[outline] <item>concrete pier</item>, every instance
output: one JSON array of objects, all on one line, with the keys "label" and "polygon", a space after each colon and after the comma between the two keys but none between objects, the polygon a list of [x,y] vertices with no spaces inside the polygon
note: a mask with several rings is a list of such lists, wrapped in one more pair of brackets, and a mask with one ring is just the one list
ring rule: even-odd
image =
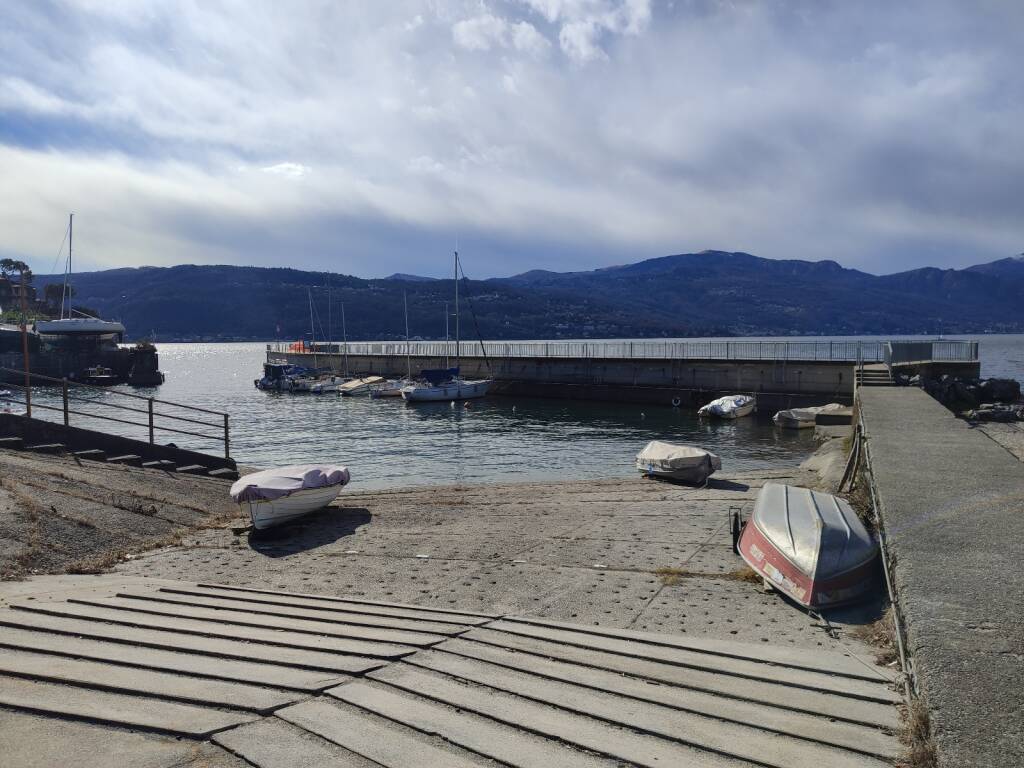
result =
[{"label": "concrete pier", "polygon": [[[634,342],[462,342],[460,364],[463,377],[494,379],[490,393],[567,399],[627,402],[698,407],[724,394],[747,393],[758,396],[758,410],[770,415],[780,409],[833,402],[852,403],[856,366],[861,363],[880,363],[909,348],[894,364],[912,373],[920,370],[929,374],[979,375],[976,342],[871,342],[763,341],[681,342]],[[391,342],[361,342],[345,344],[267,345],[267,361],[394,377],[455,364],[454,346],[443,342],[415,342],[409,345]]]},{"label": "concrete pier", "polygon": [[866,388],[858,391],[861,421],[866,435],[871,472],[888,550],[889,564],[916,686],[928,709],[941,768],[969,768],[1024,765],[1024,547],[1018,526],[1024,517],[1024,464],[989,437],[960,420],[924,392],[915,388]]}]

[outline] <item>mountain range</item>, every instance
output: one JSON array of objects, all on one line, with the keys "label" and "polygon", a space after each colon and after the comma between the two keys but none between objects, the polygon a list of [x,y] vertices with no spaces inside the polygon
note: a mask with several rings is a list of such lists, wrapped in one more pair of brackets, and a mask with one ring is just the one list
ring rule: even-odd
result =
[{"label": "mountain range", "polygon": [[[724,335],[938,334],[1024,331],[1024,254],[959,270],[927,268],[880,276],[845,268],[832,261],[773,260],[739,252],[707,251],[661,257],[624,265],[579,272],[529,271],[515,276],[462,283],[461,337],[501,339],[674,337]],[[281,268],[182,265],[115,269],[73,275],[77,303],[124,322],[133,338],[152,337],[158,340],[250,340],[310,338],[311,328],[317,339],[395,339],[404,338],[403,293],[408,299],[410,331],[414,338],[445,338],[445,304],[453,302],[453,281],[402,274],[376,279]],[[64,279],[59,275],[38,275],[36,288]]]}]

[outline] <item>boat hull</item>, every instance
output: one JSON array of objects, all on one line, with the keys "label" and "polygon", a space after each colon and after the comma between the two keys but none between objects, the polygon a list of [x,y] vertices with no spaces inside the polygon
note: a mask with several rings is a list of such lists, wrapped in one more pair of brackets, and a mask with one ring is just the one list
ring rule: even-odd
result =
[{"label": "boat hull", "polygon": [[481,380],[479,381],[456,381],[436,386],[417,387],[417,386],[408,387],[402,390],[402,395],[405,400],[411,402],[452,401],[479,398],[485,396],[492,380]]},{"label": "boat hull", "polygon": [[832,608],[856,602],[865,598],[875,589],[877,565],[875,558],[857,565],[842,573],[831,575],[823,579],[817,579],[804,572],[786,558],[758,528],[753,522],[748,522],[744,527],[739,540],[739,552],[744,561],[773,587],[804,607],[818,609]]},{"label": "boat hull", "polygon": [[258,530],[263,530],[284,524],[325,507],[337,498],[342,489],[342,484],[326,487],[300,490],[273,500],[244,501],[241,506],[247,508],[254,528]]},{"label": "boat hull", "polygon": [[[711,417],[729,420],[745,417],[754,412],[756,405],[756,400],[749,396],[737,395],[739,396],[727,396],[713,401],[698,409],[698,416],[705,417]],[[736,400],[742,401],[737,404]]]}]

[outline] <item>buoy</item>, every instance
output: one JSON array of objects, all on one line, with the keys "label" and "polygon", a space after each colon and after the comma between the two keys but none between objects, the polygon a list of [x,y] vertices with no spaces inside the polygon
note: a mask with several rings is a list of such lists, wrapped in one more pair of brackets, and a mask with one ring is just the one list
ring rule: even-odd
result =
[{"label": "buoy", "polygon": [[640,415],[642,419],[646,417],[644,411],[643,413],[642,411]]},{"label": "buoy", "polygon": [[677,396],[672,399],[672,406],[675,407],[679,407],[681,403],[681,399]]},{"label": "buoy", "polygon": [[453,400],[451,401],[450,402],[450,407],[454,408],[455,406],[455,401]]}]

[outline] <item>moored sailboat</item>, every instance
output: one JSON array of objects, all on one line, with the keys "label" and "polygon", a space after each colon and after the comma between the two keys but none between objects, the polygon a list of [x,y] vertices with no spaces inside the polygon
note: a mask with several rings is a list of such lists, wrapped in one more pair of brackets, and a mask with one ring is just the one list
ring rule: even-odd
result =
[{"label": "moored sailboat", "polygon": [[460,374],[461,350],[460,346],[459,279],[459,263],[458,251],[454,252],[455,265],[455,336],[456,364],[454,368],[437,371],[423,371],[422,375],[428,380],[425,384],[414,384],[401,389],[402,396],[407,402],[450,401],[472,399],[485,396],[493,381],[489,379],[471,380],[463,379]]}]

